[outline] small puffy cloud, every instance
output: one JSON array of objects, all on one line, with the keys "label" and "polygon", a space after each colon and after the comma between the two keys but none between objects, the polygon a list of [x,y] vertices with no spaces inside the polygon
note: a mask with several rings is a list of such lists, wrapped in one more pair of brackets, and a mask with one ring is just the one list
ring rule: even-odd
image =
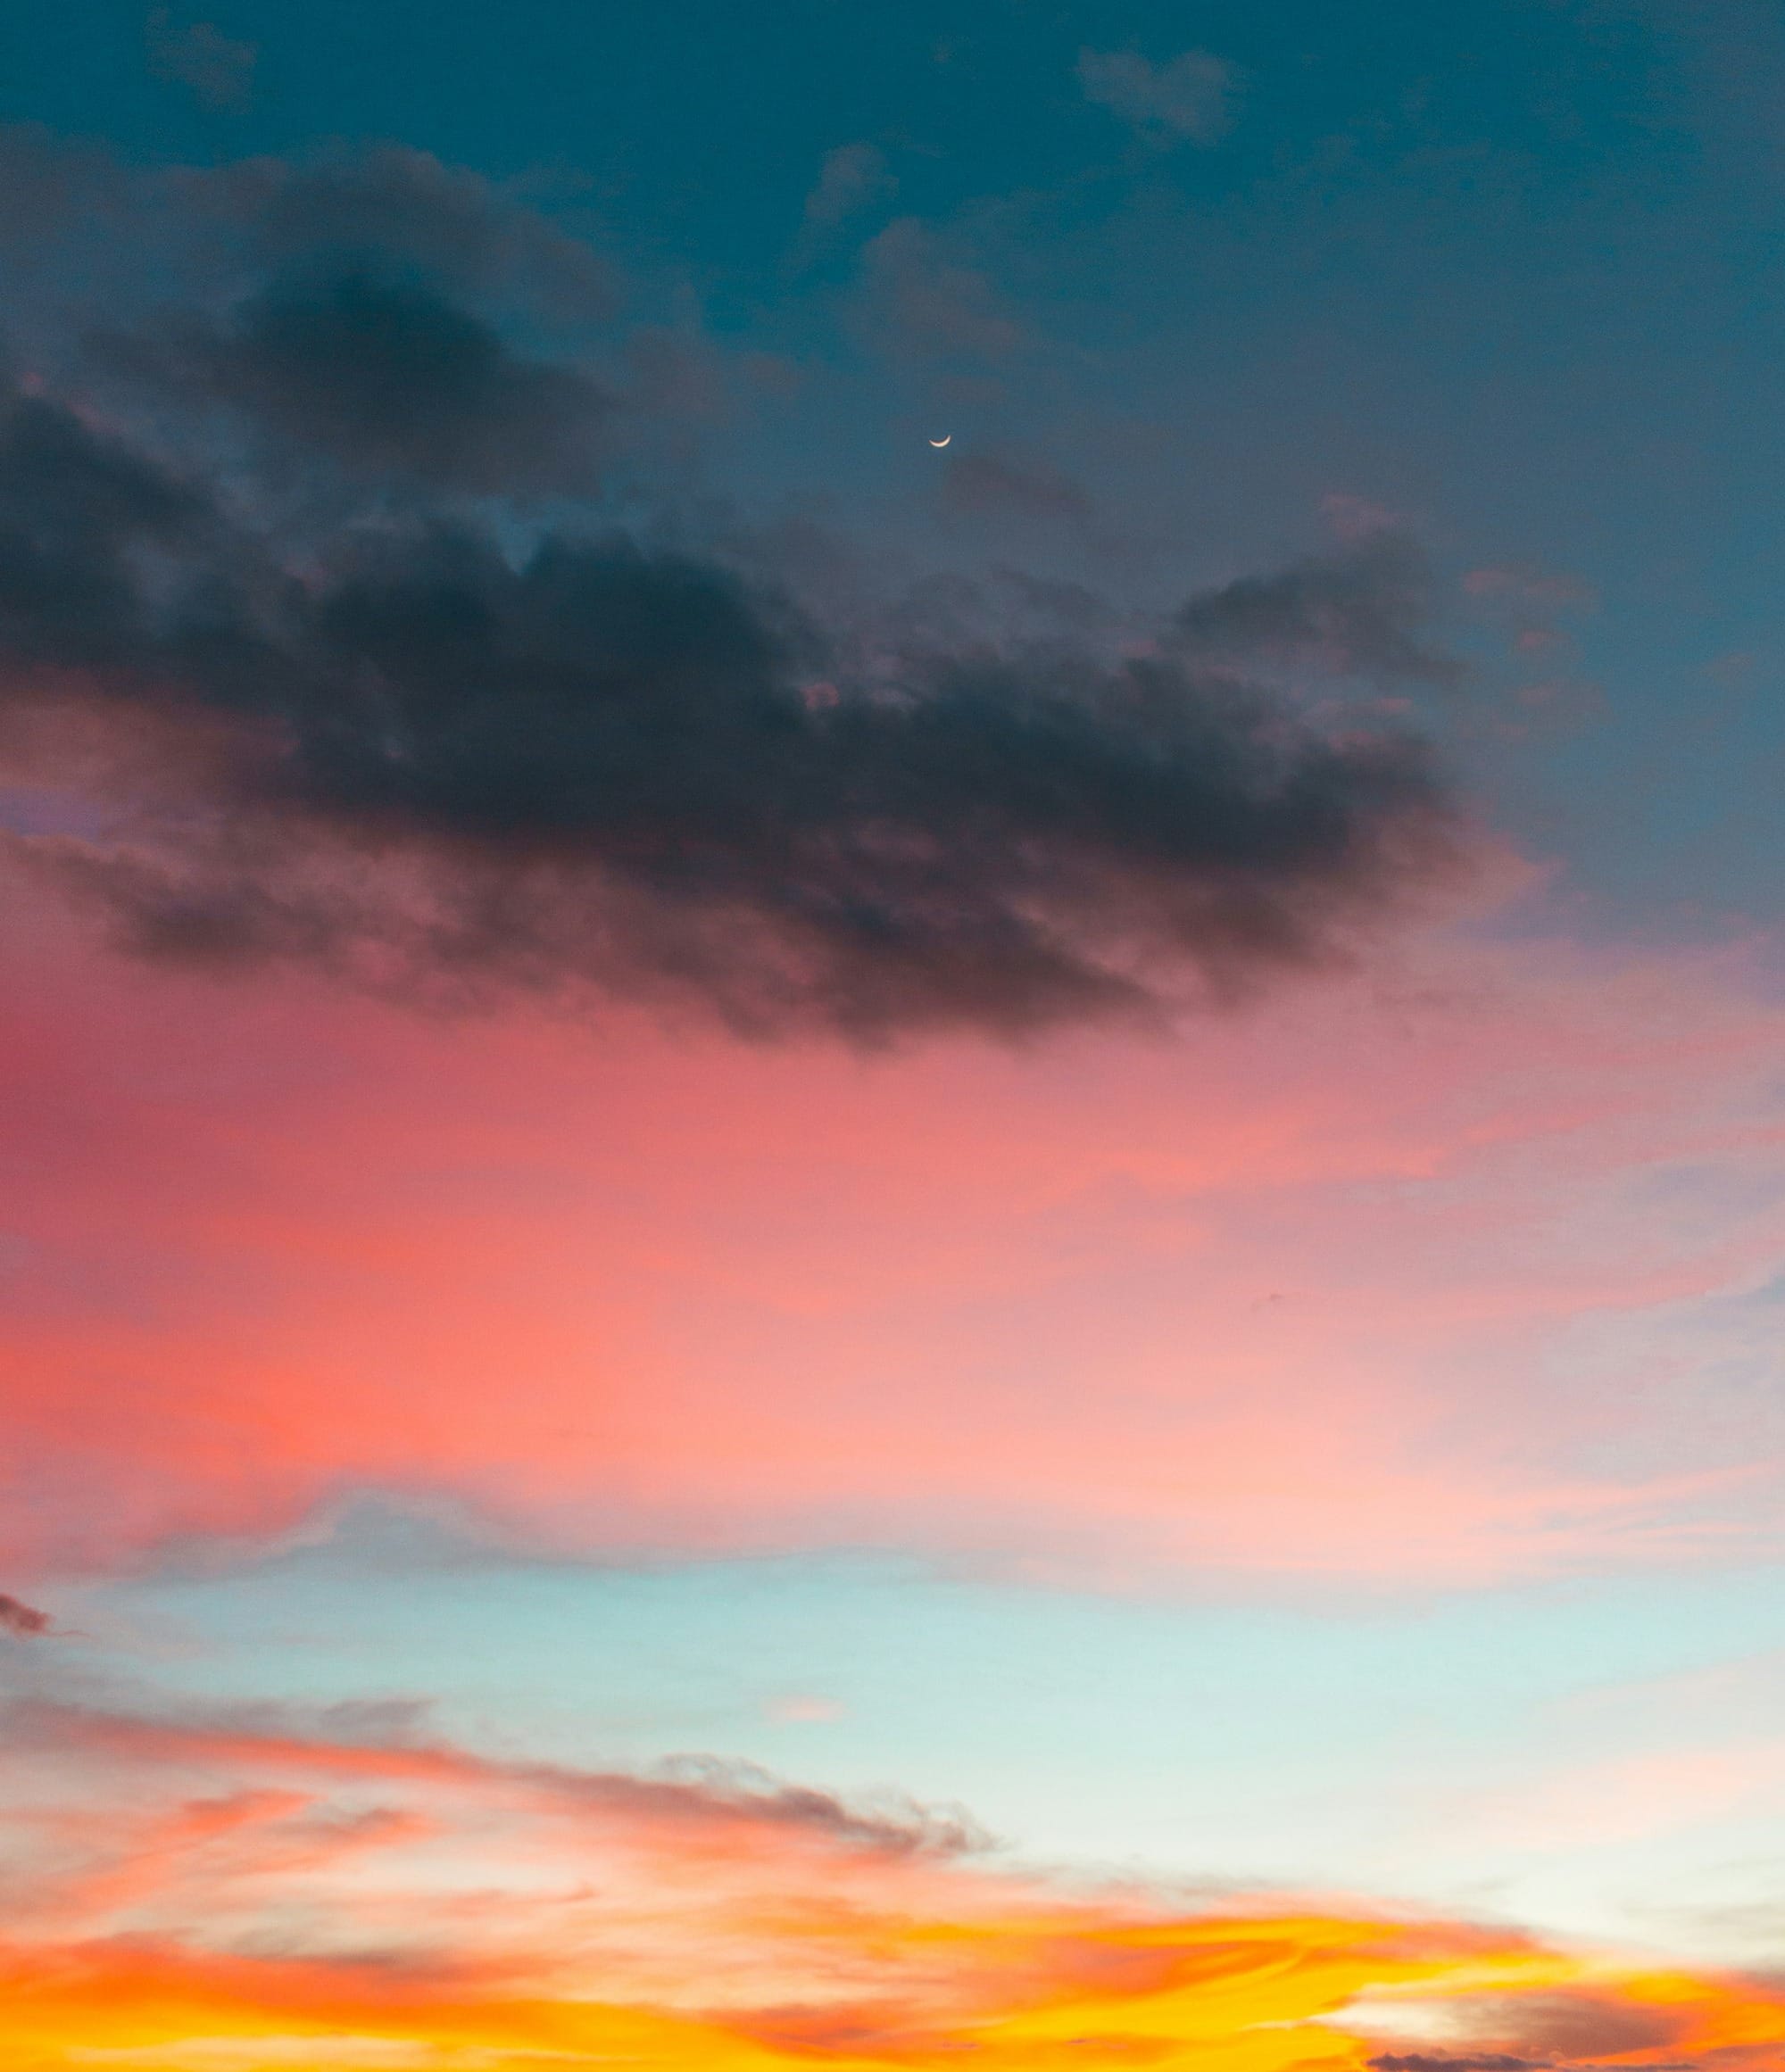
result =
[{"label": "small puffy cloud", "polygon": [[[1582,2072],[1611,2058],[1621,2061],[1629,2054],[1674,2051],[1690,2040],[1690,2017],[1675,2007],[1649,2004],[1585,1982],[1555,1990],[1465,1992],[1437,2000],[1408,2000],[1372,2009],[1357,2025],[1366,2035],[1374,2024],[1416,2035],[1418,2048],[1391,2048],[1370,2056],[1371,2072]],[[1656,2072],[1694,2072],[1697,2059],[1644,2057]]]},{"label": "small puffy cloud", "polygon": [[164,5],[152,9],[146,24],[151,69],[158,78],[187,87],[202,103],[215,109],[245,105],[250,95],[259,51],[253,43],[228,37],[208,21],[176,25],[171,10]]},{"label": "small puffy cloud", "polygon": [[1084,49],[1076,68],[1086,97],[1130,124],[1142,139],[1157,148],[1168,149],[1187,141],[1207,147],[1219,141],[1230,129],[1236,75],[1228,62],[1206,51],[1190,50],[1158,66],[1133,51],[1100,52]]},{"label": "small puffy cloud", "polygon": [[0,1632],[17,1638],[29,1638],[41,1637],[52,1631],[53,1622],[47,1614],[9,1595],[0,1594]]},{"label": "small puffy cloud", "polygon": [[888,171],[884,153],[872,144],[859,142],[837,147],[826,155],[818,182],[805,201],[804,220],[809,231],[830,229],[867,204],[894,191],[897,182]]},{"label": "small puffy cloud", "polygon": [[967,263],[946,241],[909,216],[891,224],[868,244],[863,253],[867,330],[878,343],[918,360],[1003,361],[1024,343],[1024,330],[984,270]]},{"label": "small puffy cloud", "polygon": [[1465,2056],[1424,2052],[1383,2053],[1368,2060],[1373,2072],[1544,2072],[1549,2062],[1500,2053]]},{"label": "small puffy cloud", "polygon": [[221,327],[184,327],[164,344],[112,350],[114,361],[170,387],[225,406],[302,455],[325,458],[357,474],[378,474],[484,493],[566,490],[590,484],[610,401],[588,376],[573,367],[537,362],[515,352],[488,323],[434,290],[350,271],[277,283],[246,301]]},{"label": "small puffy cloud", "polygon": [[1527,566],[1484,566],[1468,571],[1463,577],[1463,587],[1467,596],[1509,607],[1591,609],[1598,601],[1592,587],[1582,579],[1565,572],[1550,572]]},{"label": "small puffy cloud", "polygon": [[408,146],[386,145],[369,150],[332,147],[289,158],[255,157],[186,178],[181,190],[195,219],[215,220],[232,232],[249,277],[262,286],[297,269],[317,275],[369,269],[380,278],[422,279],[455,296],[522,305],[554,319],[581,320],[612,310],[615,281],[602,254],[505,186]]},{"label": "small puffy cloud", "polygon": [[1405,535],[1385,531],[1367,534],[1333,555],[1261,576],[1245,576],[1191,600],[1176,616],[1176,634],[1188,653],[1213,661],[1243,653],[1255,667],[1265,662],[1310,664],[1341,675],[1440,687],[1457,684],[1463,672],[1455,659],[1427,645],[1416,636],[1431,576],[1416,547]]},{"label": "small puffy cloud", "polygon": [[1399,532],[1405,528],[1401,515],[1371,500],[1342,492],[1333,492],[1321,498],[1321,512],[1336,538],[1348,543],[1368,539],[1381,534]]}]

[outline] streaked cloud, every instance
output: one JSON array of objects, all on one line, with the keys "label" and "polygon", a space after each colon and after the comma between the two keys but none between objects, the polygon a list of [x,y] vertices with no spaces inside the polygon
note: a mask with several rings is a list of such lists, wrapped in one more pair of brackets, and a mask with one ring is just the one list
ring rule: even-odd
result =
[{"label": "streaked cloud", "polygon": [[348,2039],[344,2064],[473,2062],[500,2072],[618,2051],[637,2064],[904,2063],[963,2049],[1013,2072],[1100,2058],[1283,2072],[1314,2060],[1349,2070],[1401,2054],[1568,2056],[1570,2064],[1756,2066],[1785,2039],[1785,2004],[1765,1986],[1563,1952],[1501,1929],[1265,1895],[1190,1910],[1138,1887],[1072,1889],[1011,1863],[981,1863],[930,1846],[926,1817],[849,1810],[829,1797],[762,1780],[635,1778],[492,1760],[431,1739],[368,1741],[300,1717],[164,1718],[24,1708],[3,1717],[11,1874],[0,1891],[0,1955],[12,2010],[11,2043],[34,2065],[117,2060],[180,2072],[216,2064],[287,2063],[301,2040]]},{"label": "streaked cloud", "polygon": [[[7,1555],[22,1579],[53,1560],[109,1564],[178,1533],[272,1534],[354,1487],[446,1492],[521,1539],[569,1552],[744,1553],[843,1544],[900,1547],[1015,1576],[1148,1588],[1432,1587],[1764,1553],[1776,1486],[1746,1364],[1731,1364],[1714,1417],[1682,1418],[1680,1400],[1730,1360],[1720,1305],[1772,1273],[1785,1206],[1754,1177],[1773,1130],[1778,1013],[1737,957],[1611,959],[1569,946],[1425,944],[1389,985],[1378,968],[1163,1043],[1110,1035],[1019,1057],[957,1044],[876,1061],[827,1048],[751,1047],[617,1019],[601,1040],[548,1015],[426,1022],[296,974],[249,989],[95,957],[52,908],[10,918],[12,1221],[32,1242],[11,1281],[4,1413],[34,1468],[6,1509]],[[155,1414],[139,1424],[104,1413],[115,1372],[132,1373]],[[227,1082],[193,1073],[219,1045],[256,1065]],[[335,1377],[352,1374],[353,1415],[335,1415]]]}]

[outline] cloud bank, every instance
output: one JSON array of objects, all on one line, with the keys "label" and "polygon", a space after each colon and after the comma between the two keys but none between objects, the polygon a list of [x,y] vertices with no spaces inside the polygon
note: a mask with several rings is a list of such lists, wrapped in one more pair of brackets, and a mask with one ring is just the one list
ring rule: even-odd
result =
[{"label": "cloud bank", "polygon": [[[936,634],[890,616],[866,630],[713,549],[665,545],[614,520],[601,484],[639,405],[594,369],[513,337],[487,285],[552,249],[545,233],[494,228],[461,182],[403,155],[293,174],[261,168],[181,203],[181,223],[228,218],[231,263],[196,269],[181,300],[88,331],[66,363],[18,376],[0,394],[0,749],[27,777],[71,751],[108,804],[105,834],[34,843],[35,858],[103,906],[137,950],[226,966],[302,958],[408,992],[583,991],[694,1003],[759,1034],[814,1030],[869,1042],[947,1027],[1008,1034],[1234,994],[1284,971],[1324,963],[1457,860],[1454,807],[1424,743],[1349,707],[1322,714],[1283,688],[1283,659],[1337,683],[1429,681],[1440,671],[1416,634],[1428,599],[1411,549],[1370,538],[1304,568],[1211,592],[1123,651],[982,623]],[[913,295],[912,227],[894,225],[877,260]]]}]

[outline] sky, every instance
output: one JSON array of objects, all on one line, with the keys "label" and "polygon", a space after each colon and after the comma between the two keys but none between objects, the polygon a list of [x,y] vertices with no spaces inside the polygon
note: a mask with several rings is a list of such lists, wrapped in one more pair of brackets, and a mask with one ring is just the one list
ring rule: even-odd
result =
[{"label": "sky", "polygon": [[1491,0],[1474,8],[1135,0],[779,0],[776,5],[91,0],[0,20],[0,2072],[546,2072],[592,2065],[729,2072],[1775,2072],[1785,2064],[1785,872],[1784,454],[1785,21],[1756,0]]}]

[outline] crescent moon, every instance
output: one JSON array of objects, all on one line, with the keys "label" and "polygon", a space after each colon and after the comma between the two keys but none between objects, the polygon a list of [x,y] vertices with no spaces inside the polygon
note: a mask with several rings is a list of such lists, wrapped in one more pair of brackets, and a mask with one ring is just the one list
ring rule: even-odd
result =
[{"label": "crescent moon", "polygon": [[952,434],[944,435],[942,439],[930,439],[927,443],[934,448],[941,449],[947,446],[951,442]]}]

